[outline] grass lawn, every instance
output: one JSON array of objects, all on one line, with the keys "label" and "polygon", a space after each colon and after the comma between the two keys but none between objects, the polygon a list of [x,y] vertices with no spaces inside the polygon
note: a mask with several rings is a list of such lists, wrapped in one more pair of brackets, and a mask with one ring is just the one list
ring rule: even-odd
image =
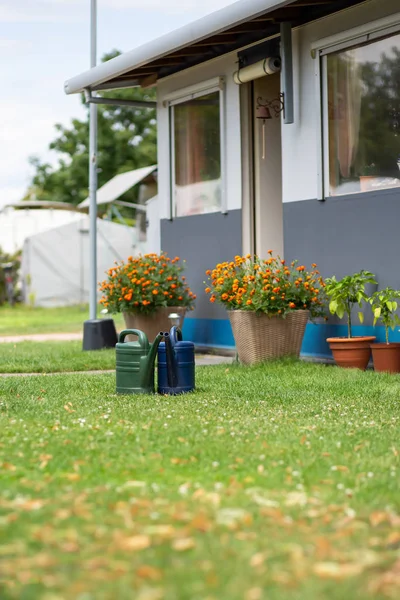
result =
[{"label": "grass lawn", "polygon": [[115,369],[115,349],[105,349],[97,351],[82,351],[82,341],[35,342],[27,341],[15,343],[0,343],[0,373],[45,373],[60,372]]},{"label": "grass lawn", "polygon": [[[15,307],[5,306],[0,306],[0,336],[47,333],[74,333],[83,331],[83,322],[89,318],[87,306],[79,306],[52,308],[31,308],[24,305],[16,305]],[[116,315],[114,320],[116,325],[117,331],[123,328],[123,320],[122,315]]]},{"label": "grass lawn", "polygon": [[237,365],[198,368],[197,393],[183,397],[116,397],[113,375],[55,375],[51,377],[7,378],[0,380],[0,521],[2,532],[0,551],[0,600],[265,600],[360,600],[398,597],[400,532],[399,491],[399,377],[288,361],[248,368]]}]

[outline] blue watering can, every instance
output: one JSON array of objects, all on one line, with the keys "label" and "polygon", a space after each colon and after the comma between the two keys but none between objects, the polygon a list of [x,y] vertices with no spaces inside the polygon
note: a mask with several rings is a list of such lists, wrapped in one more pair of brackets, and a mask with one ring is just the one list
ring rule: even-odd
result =
[{"label": "blue watering can", "polygon": [[170,333],[164,333],[164,342],[161,342],[158,348],[158,393],[163,394],[175,395],[190,392],[195,389],[195,353],[194,344],[191,342],[182,341],[182,334],[180,329],[175,326],[171,328]]}]

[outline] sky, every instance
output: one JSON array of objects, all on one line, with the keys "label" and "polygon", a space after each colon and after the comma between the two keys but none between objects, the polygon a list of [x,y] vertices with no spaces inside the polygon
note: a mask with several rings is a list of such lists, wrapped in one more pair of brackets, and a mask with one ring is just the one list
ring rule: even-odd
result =
[{"label": "sky", "polygon": [[[90,64],[90,0],[0,0],[0,207],[21,199],[30,183],[33,172],[28,160],[33,154],[55,165],[57,156],[47,148],[49,144],[56,136],[55,123],[68,125],[73,118],[83,118],[84,112],[79,96],[66,96],[63,89],[64,81],[88,69]],[[97,0],[98,23],[97,30],[98,60],[107,52],[115,48],[124,51],[130,50],[207,14],[233,3],[233,0]]]}]

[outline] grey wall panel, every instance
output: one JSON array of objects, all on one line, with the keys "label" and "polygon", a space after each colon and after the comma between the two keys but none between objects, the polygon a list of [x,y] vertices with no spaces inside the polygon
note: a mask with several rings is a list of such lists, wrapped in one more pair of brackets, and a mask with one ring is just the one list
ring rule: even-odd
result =
[{"label": "grey wall panel", "polygon": [[336,198],[330,198],[323,202],[315,200],[301,201],[284,204],[284,237],[285,259],[290,260],[296,259],[308,266],[316,262],[323,277],[335,275],[339,278],[347,274],[351,274],[362,269],[369,270],[375,274],[380,288],[388,286],[400,289],[400,190],[386,190],[376,193],[372,192]]},{"label": "grey wall panel", "polygon": [[225,215],[215,213],[178,218],[172,221],[166,220],[161,220],[161,249],[171,257],[178,256],[186,261],[186,277],[193,292],[197,294],[196,310],[190,316],[201,318],[211,318],[222,319],[227,317],[226,312],[221,306],[209,303],[209,298],[204,291],[205,271],[212,268],[218,263],[233,260],[234,256],[242,253],[242,235],[241,210],[234,210]]}]

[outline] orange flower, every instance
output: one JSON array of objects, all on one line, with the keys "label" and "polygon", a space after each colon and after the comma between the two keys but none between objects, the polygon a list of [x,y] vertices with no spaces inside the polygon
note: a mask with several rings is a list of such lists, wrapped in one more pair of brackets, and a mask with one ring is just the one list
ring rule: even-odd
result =
[{"label": "orange flower", "polygon": [[223,293],[221,297],[222,300],[226,300],[228,299],[228,295],[227,293]]},{"label": "orange flower", "polygon": [[206,273],[206,275],[210,276],[211,274],[211,270],[208,270],[204,273]]},{"label": "orange flower", "polygon": [[158,290],[153,290],[152,293],[154,295],[158,295],[159,291],[158,293]]},{"label": "orange flower", "polygon": [[293,308],[292,309],[296,307],[295,303],[291,302],[289,304],[289,308]]},{"label": "orange flower", "polygon": [[205,287],[205,291],[207,294],[211,292],[211,288],[207,287],[206,289]]},{"label": "orange flower", "polygon": [[216,298],[213,294],[210,298],[210,302],[213,303],[215,303],[216,299]]},{"label": "orange flower", "polygon": [[248,305],[252,305],[252,300],[250,299],[248,300],[247,300],[246,304]]}]

